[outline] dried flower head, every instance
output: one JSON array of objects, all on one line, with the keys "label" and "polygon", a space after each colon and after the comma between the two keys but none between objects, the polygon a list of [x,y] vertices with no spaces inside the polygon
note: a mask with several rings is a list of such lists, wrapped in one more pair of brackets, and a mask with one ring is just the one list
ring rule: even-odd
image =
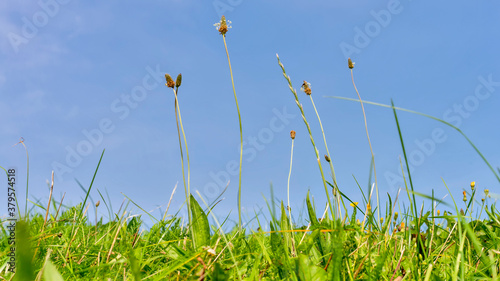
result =
[{"label": "dried flower head", "polygon": [[181,86],[182,80],[182,75],[180,74],[179,73],[176,79],[176,82],[175,87],[177,88]]},{"label": "dried flower head", "polygon": [[311,95],[312,91],[310,87],[311,84],[304,80],[304,83],[302,85],[301,90],[307,94],[307,95]]},{"label": "dried flower head", "polygon": [[213,24],[220,33],[221,34],[225,36],[226,32],[227,34],[228,29],[233,28],[229,25],[231,25],[231,21],[227,20],[226,19],[224,15],[221,18],[220,22]]},{"label": "dried flower head", "polygon": [[290,131],[290,136],[292,140],[295,139],[296,134],[297,133],[293,130]]},{"label": "dried flower head", "polygon": [[348,58],[348,66],[351,70],[352,69],[354,68],[354,64],[350,58]]},{"label": "dried flower head", "polygon": [[96,209],[100,204],[100,200],[96,203],[95,207],[96,205]]},{"label": "dried flower head", "polygon": [[325,159],[327,162],[331,162],[331,158],[327,155],[324,155]]},{"label": "dried flower head", "polygon": [[175,87],[175,83],[172,78],[169,74],[165,74],[165,78],[167,83],[165,85],[168,87],[173,88]]}]

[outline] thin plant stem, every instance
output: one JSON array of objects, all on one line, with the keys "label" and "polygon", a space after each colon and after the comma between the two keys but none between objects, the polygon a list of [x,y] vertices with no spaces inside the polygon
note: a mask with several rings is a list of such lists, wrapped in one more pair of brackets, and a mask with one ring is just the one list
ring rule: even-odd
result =
[{"label": "thin plant stem", "polygon": [[[312,97],[312,95],[309,95],[312,104],[318,119],[319,123],[322,133],[326,151],[329,159],[328,163],[329,163],[330,168],[332,176],[333,184],[335,189],[335,193],[334,195],[337,201],[337,205],[340,219],[342,216],[340,204],[341,199],[343,205],[344,203],[343,200],[340,195],[338,185],[337,183],[333,165],[331,156],[330,155],[324,131],[320,117]],[[346,210],[345,205],[344,206],[344,210],[345,208]]]},{"label": "thin plant stem", "polygon": [[366,115],[364,108],[363,102],[358,91],[354,81],[353,73],[353,69],[352,68],[350,69],[351,73],[351,77],[353,85],[359,99],[362,109],[364,120],[365,125],[365,129],[370,149],[373,166],[374,176],[375,180],[375,184],[377,200],[377,207],[378,205],[377,211],[378,221],[380,221],[380,206],[379,193],[377,181],[377,177],[375,161],[374,154],[369,134],[367,122]]},{"label": "thin plant stem", "polygon": [[300,103],[296,91],[293,87],[292,83],[289,76],[287,75],[284,67],[279,58],[278,54],[276,54],[278,61],[278,63],[282,70],[284,76],[288,83],[289,88],[295,97],[295,101],[300,110],[302,118],[307,128],[310,138],[312,144],[314,149],[318,165],[320,170],[321,176],[325,190],[330,211],[334,219],[336,217],[335,215],[334,208],[332,207],[330,198],[324,174],[322,167],[318,150],[316,147],[312,134],[309,124],[306,119],[303,107]]},{"label": "thin plant stem", "polygon": [[[182,121],[179,103],[177,98],[178,88],[175,91],[174,89],[176,112],[176,119],[178,116],[178,130],[179,128],[179,123],[182,134],[186,151],[187,167],[188,172],[186,173],[188,174],[187,179],[187,194],[186,192],[187,199],[188,217],[189,221],[189,225],[191,226],[192,223],[192,217],[190,201],[190,161],[189,157],[188,146]],[[182,152],[182,143],[180,143],[181,153],[182,170],[183,174],[183,179],[185,187],[185,191],[186,189],[186,184],[184,168],[184,164]],[[190,229],[192,233],[191,232],[193,238],[194,236],[193,229],[194,228],[190,227]],[[179,135],[179,140],[180,138],[180,133]]]},{"label": "thin plant stem", "polygon": [[236,93],[235,88],[232,69],[229,55],[225,37],[225,34],[223,34],[223,40],[226,53],[228,61],[233,91],[236,104],[238,115],[240,134],[240,154],[239,171],[239,175],[238,198],[238,223],[240,230],[242,226],[241,211],[242,207],[241,206],[241,194],[242,190],[241,190],[242,168],[242,163],[243,145],[242,124],[241,120],[241,116]]},{"label": "thin plant stem", "polygon": [[190,194],[187,187],[185,178],[184,159],[183,153],[182,144],[181,134],[179,126],[178,105],[178,101],[177,96],[178,90],[173,89],[174,94],[175,98],[175,111],[176,123],[178,134],[179,147],[180,151],[181,160],[181,164],[183,179],[183,181],[185,192],[187,207],[188,211],[189,223],[191,223],[191,216],[189,204],[190,196],[189,197]]},{"label": "thin plant stem", "polygon": [[292,237],[292,255],[295,256],[296,256],[295,247],[295,242],[293,236],[293,231],[294,231],[292,222],[292,218],[290,200],[290,180],[291,176],[293,159],[294,143],[294,138],[292,138],[291,150],[290,165],[288,178],[287,185],[287,196],[288,206],[289,216],[290,226]]}]

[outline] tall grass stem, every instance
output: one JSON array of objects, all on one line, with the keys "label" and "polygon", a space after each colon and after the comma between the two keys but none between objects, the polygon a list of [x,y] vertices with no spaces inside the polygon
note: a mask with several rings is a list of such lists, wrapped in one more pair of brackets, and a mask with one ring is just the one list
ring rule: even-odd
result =
[{"label": "tall grass stem", "polygon": [[239,170],[239,174],[238,197],[238,224],[241,230],[242,225],[241,212],[242,207],[241,204],[241,196],[242,190],[241,186],[242,172],[242,164],[243,144],[243,140],[242,127],[241,116],[236,93],[235,88],[233,74],[230,59],[226,42],[226,37],[224,33],[222,37],[223,37],[224,45],[228,61],[231,79],[232,86],[235,100],[238,114],[239,125],[240,135],[240,153]]},{"label": "tall grass stem", "polygon": [[370,149],[372,160],[374,175],[375,181],[375,185],[377,200],[377,213],[378,221],[380,221],[380,206],[379,193],[377,179],[376,167],[375,163],[375,159],[373,150],[369,134],[366,115],[362,99],[361,98],[355,83],[353,75],[353,70],[352,68],[350,69],[352,82],[355,90],[359,99],[362,109],[364,119],[365,129]]},{"label": "tall grass stem", "polygon": [[[309,95],[312,104],[316,114],[321,130],[324,142],[327,155],[329,159],[328,164],[329,162],[330,169],[332,176],[333,183],[335,191],[334,195],[337,201],[337,205],[339,214],[339,218],[343,217],[342,216],[341,208],[340,204],[342,199],[342,205],[343,203],[343,199],[341,198],[336,178],[333,165],[333,160],[329,152],[329,151],[322,123],[318,112],[312,97],[312,95]],[[344,204],[344,209],[346,209],[345,206]]]}]

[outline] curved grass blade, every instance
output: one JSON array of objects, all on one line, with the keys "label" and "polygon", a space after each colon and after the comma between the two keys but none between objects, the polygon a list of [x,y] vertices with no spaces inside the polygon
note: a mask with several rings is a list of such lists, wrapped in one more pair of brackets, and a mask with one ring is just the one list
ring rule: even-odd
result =
[{"label": "curved grass blade", "polygon": [[[423,113],[407,109],[379,103],[368,101],[363,100],[362,102],[365,104],[369,104],[389,108],[393,108],[394,110],[398,110],[407,112],[423,116],[434,120],[442,123],[454,129],[460,133],[468,142],[487,165],[500,183],[500,169],[498,169],[498,174],[495,170],[487,160],[485,157],[468,137],[457,127],[443,120],[433,116]],[[336,96],[328,96],[326,97],[345,100],[359,102],[359,100],[348,98]]]}]

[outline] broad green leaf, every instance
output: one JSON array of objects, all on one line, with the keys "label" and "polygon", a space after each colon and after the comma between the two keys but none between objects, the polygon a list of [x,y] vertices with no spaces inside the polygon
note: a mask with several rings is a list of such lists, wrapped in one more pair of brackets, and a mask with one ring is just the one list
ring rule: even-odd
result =
[{"label": "broad green leaf", "polygon": [[206,215],[203,210],[195,199],[193,195],[190,195],[190,205],[191,209],[192,217],[193,218],[191,227],[193,228],[193,240],[194,248],[198,250],[201,246],[205,246],[209,244],[210,236],[210,232],[209,223]]},{"label": "broad green leaf", "polygon": [[52,263],[50,260],[47,260],[43,274],[43,277],[45,281],[64,281],[63,277],[61,275],[57,269]]},{"label": "broad green leaf", "polygon": [[296,259],[296,271],[298,278],[298,280],[303,281],[322,281],[327,279],[326,271],[322,268],[312,263],[307,255],[299,254],[298,259]]}]

